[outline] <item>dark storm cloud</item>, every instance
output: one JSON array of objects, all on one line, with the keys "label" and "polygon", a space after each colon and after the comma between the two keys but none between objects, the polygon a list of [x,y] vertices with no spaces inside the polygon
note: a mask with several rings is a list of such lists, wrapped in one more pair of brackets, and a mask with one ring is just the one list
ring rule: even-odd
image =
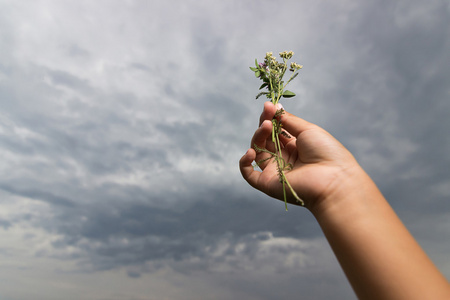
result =
[{"label": "dark storm cloud", "polygon": [[[63,252],[66,247],[77,247],[83,254],[83,265],[94,270],[110,269],[122,266],[138,265],[148,262],[155,264],[160,260],[188,261],[195,259],[207,269],[215,267],[215,260],[224,260],[225,257],[212,257],[211,253],[224,240],[228,243],[226,253],[232,258],[237,244],[244,243],[244,253],[251,261],[252,251],[246,240],[255,238],[259,240],[259,232],[270,232],[276,237],[286,237],[310,239],[319,235],[319,228],[312,220],[312,216],[304,210],[296,210],[293,206],[288,214],[284,210],[282,202],[256,201],[251,197],[235,193],[231,187],[219,187],[215,189],[197,187],[196,192],[191,191],[182,195],[171,193],[157,195],[147,194],[148,200],[135,194],[137,189],[130,186],[128,202],[116,202],[121,199],[95,199],[95,203],[89,203],[59,210],[55,207],[53,220],[38,220],[44,227],[61,235],[60,239],[53,243],[55,247]],[[182,197],[181,201],[189,204],[178,207],[161,208],[150,203],[162,202],[171,197]],[[285,249],[282,247],[278,250],[290,252],[289,248]],[[77,253],[74,259],[80,258]]]}]

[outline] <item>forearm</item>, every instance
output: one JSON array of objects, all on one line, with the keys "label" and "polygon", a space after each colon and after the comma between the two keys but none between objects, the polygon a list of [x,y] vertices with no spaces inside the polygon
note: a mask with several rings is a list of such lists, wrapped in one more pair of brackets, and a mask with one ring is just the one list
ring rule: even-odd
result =
[{"label": "forearm", "polygon": [[450,299],[450,288],[447,280],[443,277],[402,223],[371,179],[360,169],[338,191],[322,201],[318,206],[311,209],[322,229],[341,265],[355,292],[360,299],[437,299]]}]

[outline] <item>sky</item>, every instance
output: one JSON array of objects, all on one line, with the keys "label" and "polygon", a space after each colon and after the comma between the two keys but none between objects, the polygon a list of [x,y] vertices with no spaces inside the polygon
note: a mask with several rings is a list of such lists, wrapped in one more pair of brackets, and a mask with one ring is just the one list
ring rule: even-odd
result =
[{"label": "sky", "polygon": [[294,61],[305,66],[289,88],[298,95],[282,103],[286,110],[327,129],[353,153],[364,169],[372,177],[396,212],[446,277],[450,278],[450,9],[448,0],[338,1],[300,0],[296,1],[188,0],[149,1],[117,0],[80,1],[0,0],[0,300],[78,299],[82,300],[199,299],[356,299],[316,221],[307,209],[291,206],[286,213],[284,205],[253,189],[240,176],[237,162],[247,149],[265,100],[255,99],[260,83],[248,68],[268,52],[294,51]]}]

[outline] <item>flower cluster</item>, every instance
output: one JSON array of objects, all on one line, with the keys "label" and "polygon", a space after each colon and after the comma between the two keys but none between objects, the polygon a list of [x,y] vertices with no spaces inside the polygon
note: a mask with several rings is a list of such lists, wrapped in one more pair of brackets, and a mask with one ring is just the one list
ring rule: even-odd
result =
[{"label": "flower cluster", "polygon": [[273,52],[267,52],[263,63],[259,63],[255,59],[255,67],[249,67],[255,74],[255,76],[263,81],[260,90],[265,88],[268,90],[259,93],[256,97],[257,99],[264,94],[268,98],[275,104],[279,101],[281,97],[288,98],[295,96],[295,93],[284,89],[288,83],[294,79],[298,75],[298,71],[303,67],[295,62],[291,62],[289,70],[293,73],[287,82],[283,82],[283,78],[288,68],[288,60],[290,60],[295,53],[292,51],[279,52],[279,56],[283,59],[280,63],[272,53]]},{"label": "flower cluster", "polygon": [[280,57],[284,59],[289,60],[294,54],[294,52],[292,51],[286,51],[279,53]]},{"label": "flower cluster", "polygon": [[295,71],[303,68],[303,66],[298,64],[294,62],[291,62],[290,69],[291,72],[295,72]]}]

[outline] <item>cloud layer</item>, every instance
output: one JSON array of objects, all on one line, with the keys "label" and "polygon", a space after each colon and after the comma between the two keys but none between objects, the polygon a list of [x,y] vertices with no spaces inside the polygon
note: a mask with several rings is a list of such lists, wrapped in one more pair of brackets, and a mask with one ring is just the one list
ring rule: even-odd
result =
[{"label": "cloud layer", "polygon": [[0,277],[1,298],[12,299],[61,299],[61,295],[78,299],[272,299],[302,297],[309,299],[353,298],[351,290],[312,216],[306,210],[291,208],[286,214],[283,204],[252,190],[240,177],[236,163],[247,147],[262,108],[262,102],[254,100],[259,84],[247,68],[268,51],[295,50],[294,59],[305,66],[291,87],[299,96],[282,104],[290,111],[326,128],[352,151],[445,275],[450,276],[446,253],[450,252],[448,225],[450,187],[449,89],[450,7],[446,1],[287,1],[282,4],[265,1],[167,1],[159,3],[144,1],[0,1],[0,226],[4,239],[0,244],[0,257],[9,272]]}]

